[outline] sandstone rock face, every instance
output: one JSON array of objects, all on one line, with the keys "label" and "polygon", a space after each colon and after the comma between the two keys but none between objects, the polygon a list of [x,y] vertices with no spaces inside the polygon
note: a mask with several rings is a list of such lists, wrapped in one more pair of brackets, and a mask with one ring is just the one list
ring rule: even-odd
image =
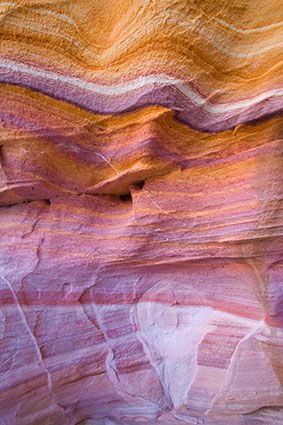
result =
[{"label": "sandstone rock face", "polygon": [[282,9],[277,1],[213,0],[71,0],[17,0],[0,3],[1,31],[0,100],[0,224],[0,425],[180,425],[193,424],[216,425],[283,425],[283,381],[282,142],[282,68],[280,62],[282,39]]}]

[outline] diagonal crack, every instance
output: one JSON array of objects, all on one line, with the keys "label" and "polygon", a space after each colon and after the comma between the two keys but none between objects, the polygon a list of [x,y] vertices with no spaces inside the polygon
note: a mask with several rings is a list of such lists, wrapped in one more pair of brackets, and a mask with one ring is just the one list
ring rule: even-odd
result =
[{"label": "diagonal crack", "polygon": [[50,372],[47,367],[42,356],[41,350],[39,346],[36,338],[32,331],[30,326],[28,323],[26,316],[22,307],[20,303],[17,295],[8,279],[2,275],[2,279],[9,289],[14,299],[17,306],[23,322],[34,345],[37,355],[39,363],[44,369],[46,373],[47,377],[47,387],[51,394],[52,394],[54,403],[55,403],[61,412],[65,415],[66,419],[70,422],[70,420],[67,416],[63,406],[60,405],[54,393],[52,378]]}]

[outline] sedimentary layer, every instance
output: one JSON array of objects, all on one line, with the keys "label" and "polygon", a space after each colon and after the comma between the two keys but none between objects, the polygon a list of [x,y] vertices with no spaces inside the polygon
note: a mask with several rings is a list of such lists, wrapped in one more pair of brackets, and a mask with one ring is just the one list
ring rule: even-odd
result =
[{"label": "sedimentary layer", "polygon": [[280,59],[282,40],[282,12],[275,2],[173,1],[32,1],[0,2],[0,35],[1,51],[0,74],[0,224],[0,425],[131,425],[142,423],[149,425],[279,425],[283,422],[282,181],[282,65]]}]

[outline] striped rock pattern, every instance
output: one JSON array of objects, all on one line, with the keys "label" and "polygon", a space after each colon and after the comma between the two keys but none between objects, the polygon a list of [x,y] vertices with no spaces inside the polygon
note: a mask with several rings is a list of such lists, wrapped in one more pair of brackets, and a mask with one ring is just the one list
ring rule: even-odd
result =
[{"label": "striped rock pattern", "polygon": [[282,118],[282,9],[279,1],[137,0],[19,0],[0,2],[0,224],[0,425],[187,425],[281,425],[283,421],[283,361]]}]

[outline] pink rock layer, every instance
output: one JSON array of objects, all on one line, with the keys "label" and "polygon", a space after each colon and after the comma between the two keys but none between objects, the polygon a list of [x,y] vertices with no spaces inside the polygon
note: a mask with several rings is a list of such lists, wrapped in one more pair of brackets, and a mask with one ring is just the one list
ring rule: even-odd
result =
[{"label": "pink rock layer", "polygon": [[283,359],[282,118],[282,71],[280,64],[282,13],[275,0],[187,1],[73,0],[68,2],[16,0],[0,3],[0,225],[0,425],[283,425]]},{"label": "pink rock layer", "polygon": [[[280,424],[282,417],[282,355],[283,337],[282,302],[282,240],[279,236],[281,223],[278,144],[269,141],[249,155],[248,151],[241,156],[226,153],[220,164],[218,158],[172,171],[130,188],[130,195],[105,195],[63,194],[43,200],[27,200],[22,204],[2,206],[1,211],[1,350],[1,424],[133,424],[142,422],[148,424]],[[21,150],[18,146],[16,164],[24,174]],[[216,142],[208,140],[201,148],[209,150]],[[9,148],[4,155],[3,165],[9,164]],[[269,175],[270,183],[267,188],[262,182],[265,175]],[[6,169],[11,178],[12,169]]]}]

